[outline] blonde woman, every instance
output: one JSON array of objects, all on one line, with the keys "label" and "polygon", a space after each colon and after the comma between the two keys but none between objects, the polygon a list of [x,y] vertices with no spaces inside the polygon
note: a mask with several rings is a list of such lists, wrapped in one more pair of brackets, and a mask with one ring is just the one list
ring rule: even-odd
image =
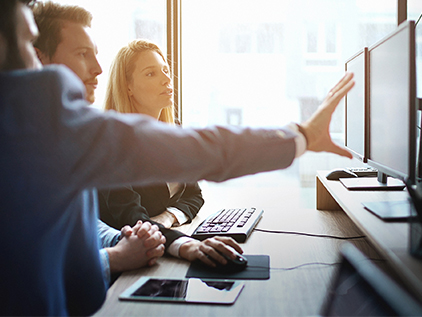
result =
[{"label": "blonde woman", "polygon": [[[139,220],[146,221],[151,220],[159,225],[160,229],[167,239],[165,246],[168,253],[190,260],[198,259],[210,265],[215,265],[207,256],[208,255],[225,265],[225,260],[216,250],[235,258],[235,254],[226,246],[230,246],[242,254],[241,248],[231,238],[212,238],[201,242],[169,228],[189,222],[197,213],[204,202],[199,184],[164,183],[141,187],[129,186],[121,189],[103,190],[99,192],[100,210],[100,218],[109,225],[116,228],[134,224]],[[124,113],[139,113],[147,115],[169,124],[174,124],[174,115],[173,88],[169,66],[162,52],[156,44],[146,40],[134,40],[120,50],[112,63],[105,103],[105,110],[113,110]]]}]

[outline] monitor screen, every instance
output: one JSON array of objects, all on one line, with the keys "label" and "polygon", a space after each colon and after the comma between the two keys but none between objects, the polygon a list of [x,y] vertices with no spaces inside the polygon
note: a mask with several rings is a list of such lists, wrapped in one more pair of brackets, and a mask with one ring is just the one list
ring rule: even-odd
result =
[{"label": "monitor screen", "polygon": [[345,71],[354,73],[355,87],[345,96],[345,145],[357,159],[366,162],[368,149],[367,148],[367,143],[365,140],[366,135],[367,111],[366,101],[367,95],[367,67],[368,50],[366,47],[346,61],[345,66]]},{"label": "monitor screen", "polygon": [[[415,179],[416,149],[416,86],[415,63],[415,42],[414,21],[405,21],[391,34],[369,48],[369,147],[368,164],[378,169],[380,182],[386,181],[386,176],[391,176],[403,180],[409,178],[413,183]],[[385,174],[381,179],[380,174]]]}]

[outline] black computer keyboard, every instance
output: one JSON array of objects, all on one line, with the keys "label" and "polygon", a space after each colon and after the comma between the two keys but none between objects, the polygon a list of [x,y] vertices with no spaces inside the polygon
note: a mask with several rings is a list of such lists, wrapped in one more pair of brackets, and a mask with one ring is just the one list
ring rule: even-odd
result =
[{"label": "black computer keyboard", "polygon": [[370,167],[347,167],[346,169],[354,173],[359,177],[377,177],[378,171],[376,168]]},{"label": "black computer keyboard", "polygon": [[207,218],[202,224],[198,226],[192,235],[192,237],[197,239],[202,240],[215,236],[227,236],[231,237],[238,242],[245,242],[262,216],[263,210],[259,211],[255,208],[234,208],[230,209],[223,209]]}]

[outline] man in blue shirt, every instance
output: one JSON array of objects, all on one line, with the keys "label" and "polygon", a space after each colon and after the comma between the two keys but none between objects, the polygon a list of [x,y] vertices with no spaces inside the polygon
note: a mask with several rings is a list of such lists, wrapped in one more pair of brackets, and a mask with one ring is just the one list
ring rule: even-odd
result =
[{"label": "man in blue shirt", "polygon": [[[30,10],[24,4],[24,0],[2,0],[0,4],[0,167],[1,244],[0,315],[92,315],[104,302],[107,287],[102,272],[97,235],[97,202],[95,189],[156,182],[192,182],[200,180],[221,181],[249,174],[289,167],[294,159],[306,151],[327,151],[352,158],[350,153],[332,142],[328,130],[332,114],[341,99],[353,86],[352,75],[348,74],[334,87],[315,114],[301,125],[291,125],[274,129],[259,129],[212,127],[205,129],[178,129],[141,115],[127,115],[111,112],[103,113],[86,105],[84,83],[65,67],[56,66],[37,69],[39,64],[32,44],[38,33]],[[137,236],[129,235],[127,239],[141,239]]]},{"label": "man in blue shirt", "polygon": [[[1,269],[2,273],[0,293],[3,299],[0,305],[0,315],[27,314],[84,314],[93,313],[104,299],[106,282],[101,272],[101,265],[98,259],[98,243],[96,237],[96,194],[91,190],[77,190],[71,195],[72,182],[65,170],[56,180],[61,178],[64,183],[69,182],[69,192],[63,196],[59,190],[49,198],[44,186],[49,180],[51,174],[36,170],[34,162],[28,162],[41,157],[36,154],[32,155],[27,143],[18,141],[20,135],[31,134],[35,142],[42,141],[42,131],[34,126],[29,131],[19,125],[25,125],[25,120],[16,118],[7,109],[6,104],[20,99],[13,96],[21,87],[14,87],[12,94],[7,96],[3,89],[0,96],[1,106],[1,130],[5,134],[0,146],[2,150],[1,160],[4,164],[0,173],[2,180],[0,200],[3,204],[2,211],[2,237],[13,240],[1,247],[2,260]],[[0,22],[3,32],[5,24],[16,24],[16,33],[2,33],[0,37],[0,61],[2,72],[9,69],[36,69],[40,67],[31,43],[38,31],[33,20],[31,11],[24,5],[15,1],[5,1],[0,4],[1,12],[6,15]],[[116,271],[127,270],[154,263],[157,257],[163,254],[165,240],[156,226],[139,222],[134,228],[124,227],[122,237],[110,253]],[[9,142],[20,143],[21,156],[15,156]],[[34,117],[42,117],[49,114],[39,112]],[[2,86],[13,85],[13,78]],[[118,231],[111,239],[121,238]],[[40,146],[35,152],[43,151]],[[33,86],[29,80],[27,87]],[[21,229],[13,233],[17,227]],[[16,73],[16,77],[22,74]]]}]

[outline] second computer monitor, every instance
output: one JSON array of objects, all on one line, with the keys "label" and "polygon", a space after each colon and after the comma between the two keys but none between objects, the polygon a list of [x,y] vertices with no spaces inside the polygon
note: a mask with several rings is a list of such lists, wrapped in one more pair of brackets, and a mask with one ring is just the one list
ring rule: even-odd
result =
[{"label": "second computer monitor", "polygon": [[354,77],[355,85],[353,89],[346,94],[345,101],[345,145],[357,159],[366,162],[368,153],[368,143],[366,139],[368,109],[367,105],[368,101],[368,94],[367,79],[368,73],[367,69],[368,49],[364,48],[345,62],[345,71],[354,73]]}]

